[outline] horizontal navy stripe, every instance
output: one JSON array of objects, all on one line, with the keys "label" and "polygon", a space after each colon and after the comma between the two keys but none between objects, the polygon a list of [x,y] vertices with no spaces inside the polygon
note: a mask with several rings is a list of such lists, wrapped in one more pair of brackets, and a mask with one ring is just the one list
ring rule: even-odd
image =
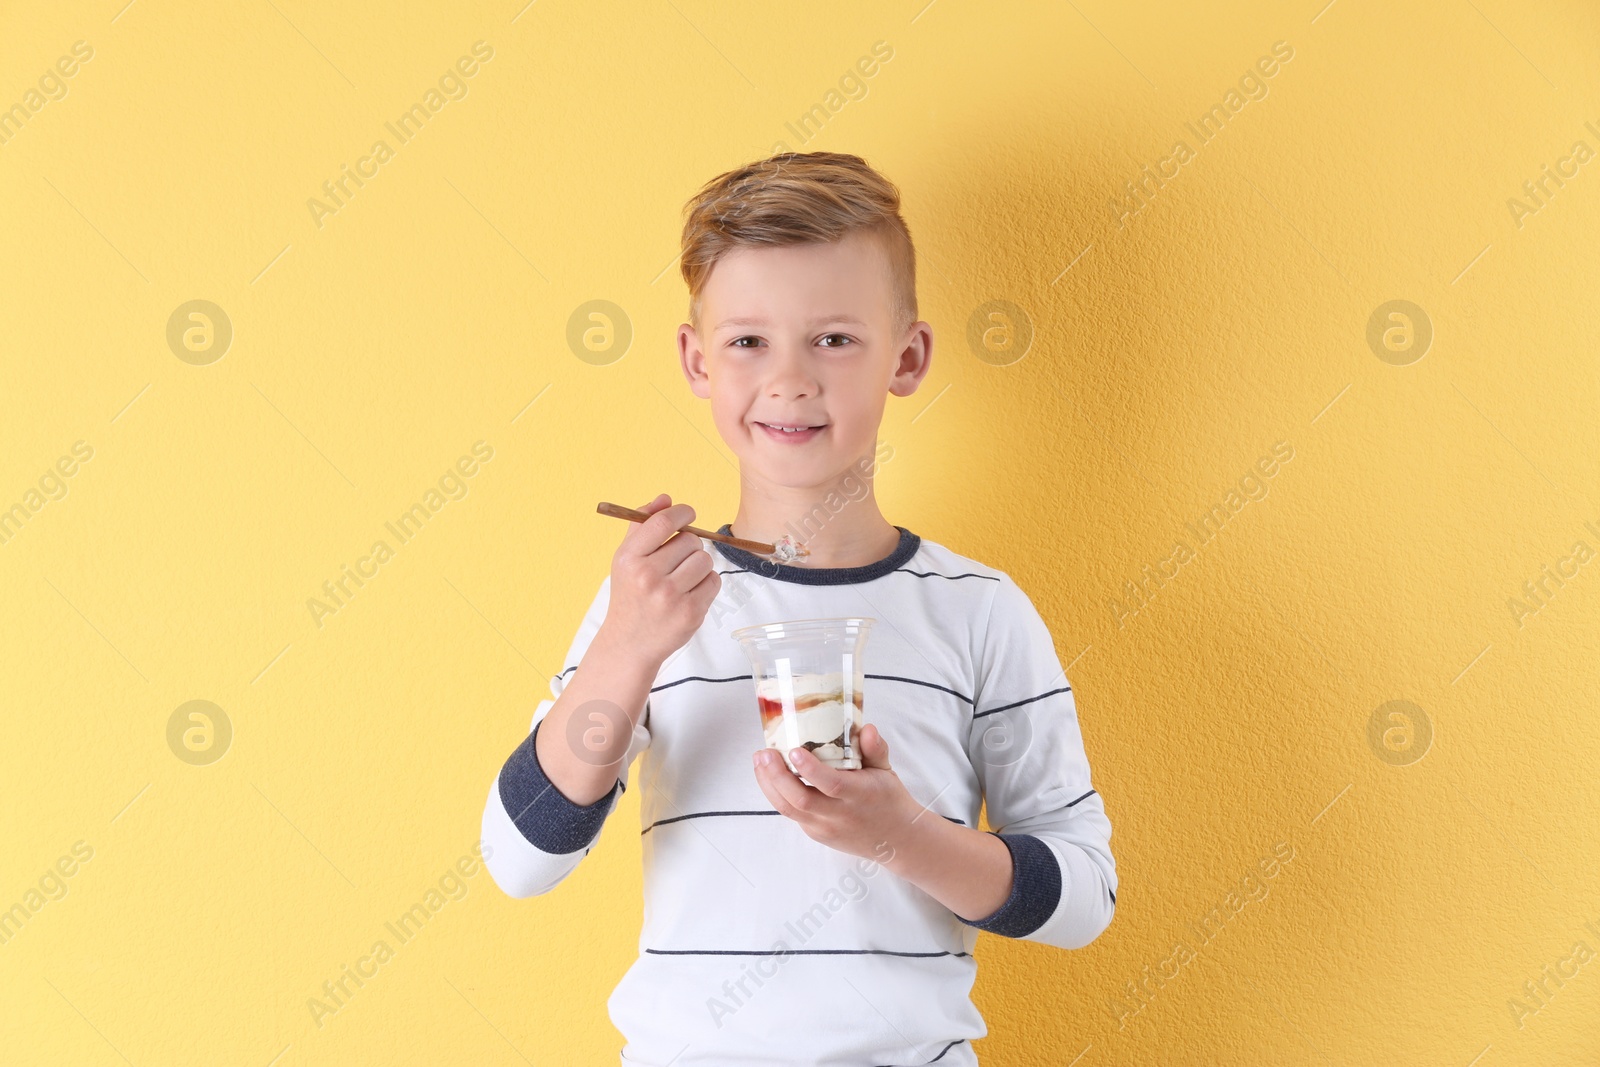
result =
[{"label": "horizontal navy stripe", "polygon": [[[684,821],[690,819],[719,816],[767,816],[781,814],[768,808],[759,810],[731,810],[698,812],[656,820],[644,828],[641,832],[641,836],[657,826]],[[942,817],[952,822],[963,826],[967,825],[964,820],[946,815]]]},{"label": "horizontal navy stripe", "polygon": [[644,949],[647,954],[670,955],[724,955],[747,956],[802,955],[839,955],[872,954],[920,958],[943,957],[969,957],[970,953],[941,951],[935,952],[911,952],[887,950],[815,949],[759,950],[674,950]]},{"label": "horizontal navy stripe", "polygon": [[[751,683],[754,675],[747,673],[726,677],[688,676],[651,688],[650,692],[654,693],[692,681],[698,681],[716,684],[725,683]],[[968,704],[972,704],[973,700],[948,687],[935,683],[907,677],[864,672],[863,678],[907,683],[943,691]]]},{"label": "horizontal navy stripe", "polygon": [[1111,891],[1108,887],[1108,893],[1112,902],[1114,906],[1116,902],[1114,891]]},{"label": "horizontal navy stripe", "polygon": [[702,676],[688,676],[651,688],[649,692],[653,693],[693,681],[700,681],[714,683],[743,682],[750,682],[754,679],[751,673],[737,675],[721,678],[714,678]]},{"label": "horizontal navy stripe", "polygon": [[[902,682],[933,689],[946,693],[969,705],[976,704],[972,698],[941,684],[908,677],[864,672],[864,679]],[[750,683],[753,679],[753,674],[741,674],[727,677],[687,676],[653,687],[648,691],[653,694],[689,682],[699,681],[716,684],[731,683]],[[1069,686],[1005,706],[974,714],[973,719],[989,715],[1051,696],[1061,692],[1072,691]],[[573,667],[563,671],[562,676],[577,668]]]},{"label": "horizontal navy stripe", "polygon": [[717,816],[767,816],[781,814],[775,810],[730,810],[726,811],[710,811],[694,813],[657,820],[644,828],[641,832],[641,836],[657,826],[684,821],[690,819]]},{"label": "horizontal navy stripe", "polygon": [[952,580],[956,580],[964,578],[976,578],[1000,582],[999,578],[994,576],[965,573],[957,575],[948,575],[936,572],[917,572],[904,568],[900,568],[894,573],[906,573],[921,577],[940,577]]},{"label": "horizontal navy stripe", "polygon": [[[908,677],[864,672],[863,678],[906,683],[942,691],[970,705],[975,703],[972,698],[941,684]],[[724,677],[688,676],[651,688],[650,692],[654,693],[689,682],[698,681],[717,684],[726,683],[751,682],[753,677],[750,673]],[[1045,693],[973,715],[974,719],[1031,703],[1065,692],[1072,692],[1069,685]]]},{"label": "horizontal navy stripe", "polygon": [[1045,693],[996,708],[974,714],[974,719],[1004,711],[1026,704],[1038,701],[1057,694],[1071,691],[1071,686],[1065,686]]},{"label": "horizontal navy stripe", "polygon": [[[966,1039],[959,1039],[949,1043],[932,1060],[926,1061],[926,1063],[933,1063],[944,1058],[945,1054],[952,1048],[959,1044],[963,1043]],[[894,1065],[879,1065],[879,1067],[894,1067]]]},{"label": "horizontal navy stripe", "polygon": [[1070,808],[1090,796],[1095,794],[1097,790],[1091,789],[1068,803],[1064,807]]}]

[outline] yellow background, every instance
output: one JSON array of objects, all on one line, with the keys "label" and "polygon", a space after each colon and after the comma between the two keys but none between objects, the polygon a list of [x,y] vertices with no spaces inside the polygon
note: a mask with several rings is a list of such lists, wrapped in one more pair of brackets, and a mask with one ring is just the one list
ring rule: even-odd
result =
[{"label": "yellow background", "polygon": [[[1519,228],[1505,202],[1600,127],[1596,8],[1586,3],[1182,3],[718,5],[701,1],[378,4],[102,2],[7,6],[0,25],[0,106],[11,106],[79,39],[95,54],[0,150],[5,229],[0,280],[0,507],[18,503],[80,439],[94,454],[0,549],[2,908],[17,903],[78,840],[94,854],[0,951],[0,1047],[14,1064],[616,1063],[605,999],[635,953],[640,916],[636,795],[626,795],[592,856],[551,896],[512,902],[481,871],[335,1015],[316,1027],[306,1005],[472,848],[491,775],[522,737],[623,532],[593,507],[671,492],[716,527],[736,509],[737,470],[675,364],[671,337],[687,306],[676,264],[681,204],[704,180],[778,146],[858,152],[899,184],[920,257],[921,312],[935,326],[934,366],[921,392],[889,404],[879,494],[890,521],[1013,574],[1046,616],[1071,679],[1122,882],[1113,926],[1077,953],[983,936],[975,997],[992,1031],[977,1047],[985,1064],[1575,1064],[1600,1062],[1600,963],[1589,962],[1517,1026],[1507,1002],[1582,942],[1597,951],[1597,561],[1518,623],[1507,602],[1600,528],[1595,305],[1600,162],[1590,162]],[[494,58],[319,229],[306,205],[480,39]],[[305,606],[480,439],[495,455],[320,629]],[[1282,440],[1295,458],[1136,614],[1120,619],[1110,602]],[[1108,1006],[1282,842],[1296,851],[1268,888],[1120,1027]],[[224,308],[235,334],[223,359],[191,366],[167,346],[168,316],[196,298]],[[234,727],[223,759],[193,767],[167,747],[168,718],[187,700],[214,701]],[[1422,359],[1396,366],[1367,346],[1368,317],[1393,298],[1421,306],[1435,334]],[[626,355],[599,366],[568,349],[568,316],[596,298],[619,304],[634,330]],[[967,344],[968,318],[987,300],[1009,300],[1032,323],[1031,349],[1010,365]],[[1295,52],[1209,144],[1185,130],[1280,40]],[[1413,701],[1433,728],[1428,749],[1380,759],[1367,723],[1390,700]],[[1182,138],[1195,158],[1121,226],[1106,203]],[[894,53],[805,143],[785,127],[820,102],[879,40]]]}]

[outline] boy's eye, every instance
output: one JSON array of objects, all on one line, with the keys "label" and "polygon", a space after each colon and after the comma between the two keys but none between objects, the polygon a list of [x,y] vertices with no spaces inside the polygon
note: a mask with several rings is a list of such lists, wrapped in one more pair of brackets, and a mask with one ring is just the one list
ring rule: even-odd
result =
[{"label": "boy's eye", "polygon": [[[846,343],[851,343],[852,339],[845,335],[837,333],[825,335],[820,341],[825,342],[832,338],[836,338]],[[835,348],[844,346],[840,344],[824,344],[824,347],[830,347]]]},{"label": "boy's eye", "polygon": [[742,336],[734,339],[731,343],[735,347],[754,347],[754,345],[744,345],[740,343],[747,340],[759,344],[761,338],[753,336]]}]

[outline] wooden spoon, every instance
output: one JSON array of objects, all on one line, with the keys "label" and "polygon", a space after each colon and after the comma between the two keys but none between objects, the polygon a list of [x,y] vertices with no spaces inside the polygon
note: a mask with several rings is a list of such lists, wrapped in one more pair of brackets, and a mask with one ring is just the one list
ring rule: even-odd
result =
[{"label": "wooden spoon", "polygon": [[[805,547],[786,536],[778,545],[739,538],[686,525],[680,528],[685,532],[735,547],[751,553],[774,558],[779,562],[792,562],[809,554]],[[642,522],[652,516],[644,512],[602,501],[597,506],[597,513],[636,522]]]}]

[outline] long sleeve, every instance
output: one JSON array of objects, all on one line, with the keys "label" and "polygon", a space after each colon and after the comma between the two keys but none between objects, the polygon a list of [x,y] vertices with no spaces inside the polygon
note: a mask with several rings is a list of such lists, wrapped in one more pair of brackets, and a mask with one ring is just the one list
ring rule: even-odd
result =
[{"label": "long sleeve", "polygon": [[535,743],[539,728],[598,631],[609,604],[609,573],[581,622],[567,654],[562,672],[549,680],[552,698],[539,701],[529,733],[503,764],[490,787],[482,821],[481,837],[485,845],[485,864],[497,885],[511,897],[520,898],[547,893],[566,878],[589,851],[625,786],[633,759],[649,744],[650,736],[643,719],[635,728],[617,783],[608,794],[589,806],[570,802],[548,779],[537,758]]},{"label": "long sleeve", "polygon": [[983,791],[990,825],[1012,853],[1015,871],[1011,896],[991,917],[963,923],[1001,935],[1073,949],[1088,945],[1109,925],[1114,911],[1117,876],[1110,846],[1111,827],[1098,792],[1093,788],[1072,692],[1047,627],[1027,595],[1009,576],[1000,575],[982,638],[969,751]]}]

